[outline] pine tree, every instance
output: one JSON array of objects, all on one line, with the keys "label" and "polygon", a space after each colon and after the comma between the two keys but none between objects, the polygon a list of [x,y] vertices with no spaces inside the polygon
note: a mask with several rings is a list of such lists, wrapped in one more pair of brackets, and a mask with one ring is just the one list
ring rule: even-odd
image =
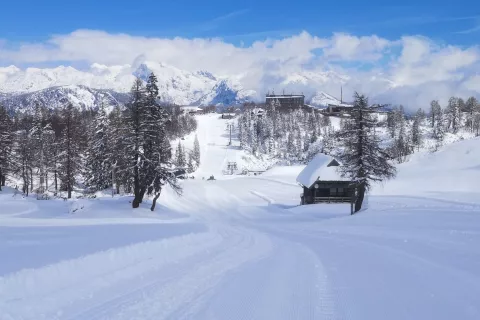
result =
[{"label": "pine tree", "polygon": [[395,167],[388,162],[389,155],[380,148],[380,139],[372,133],[376,124],[372,119],[371,114],[371,110],[368,106],[368,100],[365,96],[355,93],[355,102],[350,112],[351,118],[348,126],[349,130],[342,131],[337,134],[344,151],[338,157],[343,164],[340,168],[343,177],[347,177],[356,183],[357,189],[357,196],[355,206],[355,213],[361,209],[365,193],[371,186],[371,182],[377,182],[395,177],[396,172]]},{"label": "pine tree", "polygon": [[131,94],[131,101],[127,106],[125,120],[127,129],[126,142],[126,148],[132,160],[134,199],[132,202],[132,207],[137,208],[143,200],[145,193],[151,194],[155,193],[151,209],[153,212],[157,200],[160,196],[162,188],[165,184],[170,185],[175,192],[180,193],[181,189],[177,183],[175,176],[171,172],[171,149],[166,132],[166,124],[168,117],[165,111],[157,102],[158,91],[157,80],[154,74],[150,74],[145,87],[140,79],[136,79],[132,87]]},{"label": "pine tree", "polygon": [[15,134],[13,149],[13,153],[12,168],[13,173],[21,177],[23,183],[22,192],[28,196],[31,189],[31,183],[32,177],[31,172],[33,171],[34,159],[33,145],[31,137],[26,130],[18,130]]},{"label": "pine tree", "polygon": [[423,119],[424,114],[423,113],[422,109],[419,109],[415,115],[413,121],[411,135],[411,140],[413,145],[419,150],[423,142],[423,139],[420,125]]},{"label": "pine tree", "polygon": [[406,161],[407,157],[410,153],[410,146],[408,140],[406,127],[406,123],[403,117],[399,118],[398,130],[393,146],[391,154],[400,164]]},{"label": "pine tree", "polygon": [[60,162],[60,176],[62,189],[67,192],[67,198],[71,198],[73,189],[75,182],[75,177],[81,168],[80,138],[82,135],[80,128],[78,111],[69,103],[62,111],[62,118],[65,128],[64,128],[60,142],[61,153],[59,154]]},{"label": "pine tree", "polygon": [[39,169],[39,192],[43,192],[47,190],[47,174],[48,160],[47,156],[48,144],[52,142],[54,133],[51,129],[50,125],[46,123],[46,110],[37,103],[34,111],[33,126],[30,132],[34,145],[34,151],[36,155],[36,165]]},{"label": "pine tree", "polygon": [[472,131],[474,132],[477,137],[480,136],[480,110],[478,113],[477,111],[474,115],[472,127]]},{"label": "pine tree", "polygon": [[197,135],[195,135],[193,150],[192,159],[195,165],[195,168],[198,168],[200,164],[201,157],[200,150],[200,146],[199,141]]},{"label": "pine tree", "polygon": [[120,186],[123,185],[126,190],[130,190],[133,183],[130,168],[131,159],[129,159],[128,154],[127,145],[124,137],[128,136],[129,132],[123,117],[120,107],[116,106],[110,113],[108,123],[109,123],[107,137],[110,152],[109,153],[109,161],[112,167],[112,183],[116,189],[116,193],[120,193]]},{"label": "pine tree", "polygon": [[311,141],[311,137],[309,136],[308,132],[305,132],[303,140],[303,152],[308,152],[308,150],[310,146]]},{"label": "pine tree", "polygon": [[471,97],[467,99],[465,106],[465,110],[467,114],[467,116],[466,127],[470,129],[473,133],[475,131],[474,128],[475,119],[476,113],[480,112],[480,106],[478,101],[475,97]]},{"label": "pine tree", "polygon": [[194,163],[193,156],[192,152],[189,152],[188,155],[187,168],[187,172],[191,173],[195,171],[195,167]]},{"label": "pine tree", "polygon": [[457,133],[460,127],[461,123],[461,112],[460,107],[461,103],[460,103],[458,98],[456,97],[451,97],[449,100],[447,108],[445,112],[447,117],[448,123],[447,128],[451,129],[453,133]]},{"label": "pine tree", "polygon": [[301,158],[302,150],[303,150],[302,145],[302,141],[301,134],[299,129],[298,128],[295,132],[295,148],[297,160]]},{"label": "pine tree", "polygon": [[109,123],[105,108],[104,103],[102,102],[94,119],[89,138],[86,161],[86,184],[94,190],[100,190],[107,189],[112,183],[112,165],[111,148],[109,134]]},{"label": "pine tree", "polygon": [[295,142],[294,132],[289,132],[288,135],[286,148],[287,150],[286,154],[288,159],[290,159],[297,154]]},{"label": "pine tree", "polygon": [[433,100],[431,103],[430,112],[430,123],[432,128],[434,128],[436,125],[438,119],[438,115],[441,111],[441,108],[439,103],[437,100]]},{"label": "pine tree", "polygon": [[6,175],[8,169],[11,156],[11,150],[13,141],[12,132],[12,122],[9,115],[4,107],[0,105],[0,191],[2,190],[2,186],[5,186]]},{"label": "pine tree", "polygon": [[186,160],[185,151],[181,143],[179,142],[177,146],[176,153],[176,159],[175,163],[177,167],[179,167],[184,168],[186,165]]}]

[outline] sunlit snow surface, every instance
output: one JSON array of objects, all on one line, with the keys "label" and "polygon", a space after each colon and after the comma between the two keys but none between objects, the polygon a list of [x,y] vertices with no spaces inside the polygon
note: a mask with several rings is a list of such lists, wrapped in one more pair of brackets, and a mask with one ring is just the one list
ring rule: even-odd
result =
[{"label": "sunlit snow surface", "polygon": [[[129,197],[68,201],[38,201],[33,197],[24,199],[7,188],[0,195],[0,319],[354,319],[480,319],[480,311],[480,140],[465,140],[445,147],[435,154],[419,153],[408,162],[398,166],[398,178],[373,189],[368,199],[368,209],[350,217],[348,205],[321,205],[299,206],[301,189],[294,180],[304,166],[276,167],[259,176],[222,176],[225,163],[236,160],[241,167],[267,166],[268,161],[254,160],[239,149],[237,140],[227,149],[226,121],[214,115],[199,116],[198,137],[201,145],[202,163],[193,180],[184,181],[183,198],[166,189],[154,214],[149,211],[149,199],[137,211],[130,208]],[[193,134],[183,141],[187,147],[193,145]],[[216,181],[201,180],[210,175],[216,176]]]}]

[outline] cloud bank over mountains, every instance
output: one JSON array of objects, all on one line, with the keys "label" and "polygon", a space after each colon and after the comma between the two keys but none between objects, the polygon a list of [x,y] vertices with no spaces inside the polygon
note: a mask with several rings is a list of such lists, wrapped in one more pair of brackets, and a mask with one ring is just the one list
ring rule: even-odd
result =
[{"label": "cloud bank over mountains", "polygon": [[[405,105],[409,108],[427,107],[432,98],[445,103],[451,95],[463,96],[480,96],[480,46],[460,47],[438,42],[420,35],[406,36],[399,39],[387,39],[372,35],[359,36],[335,32],[331,37],[323,38],[304,32],[281,39],[269,39],[255,42],[248,46],[235,45],[218,38],[198,38],[194,39],[141,37],[124,34],[113,34],[96,30],[78,30],[68,34],[56,35],[43,42],[35,43],[11,43],[0,40],[0,79],[0,92],[33,91],[57,85],[83,85],[95,88],[127,91],[134,73],[142,66],[148,66],[154,71],[165,72],[159,78],[168,77],[169,90],[190,91],[191,101],[202,96],[203,91],[219,85],[219,81],[226,81],[239,90],[244,90],[255,99],[262,99],[265,92],[270,90],[304,92],[307,96],[322,91],[338,96],[342,84],[346,100],[356,91],[368,94],[373,101]],[[173,88],[171,77],[180,77],[183,83],[178,82],[178,88]],[[86,68],[56,67],[60,65],[91,66]],[[53,67],[47,68],[32,68],[46,65]]]}]

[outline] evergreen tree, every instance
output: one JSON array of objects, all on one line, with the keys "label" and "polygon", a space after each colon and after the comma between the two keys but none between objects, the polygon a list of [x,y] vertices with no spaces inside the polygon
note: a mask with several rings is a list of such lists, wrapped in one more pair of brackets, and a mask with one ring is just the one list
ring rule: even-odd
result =
[{"label": "evergreen tree", "polygon": [[79,118],[78,111],[69,103],[62,111],[62,119],[65,127],[60,141],[60,146],[61,152],[59,155],[60,161],[60,176],[62,189],[67,192],[67,198],[71,198],[73,189],[75,182],[75,177],[81,168],[80,138],[82,135],[81,129],[79,123]]},{"label": "evergreen tree", "polygon": [[126,148],[132,160],[134,199],[132,202],[132,207],[137,208],[143,200],[145,193],[151,194],[155,193],[151,209],[153,211],[162,189],[165,184],[170,185],[176,192],[180,193],[181,189],[178,185],[175,177],[171,172],[171,149],[166,132],[166,124],[168,117],[162,107],[157,104],[158,91],[157,80],[154,74],[150,74],[145,87],[140,79],[136,79],[131,91],[131,101],[127,106],[125,119],[126,127],[128,128],[126,138]]},{"label": "evergreen tree", "polygon": [[91,129],[86,156],[86,184],[94,190],[102,190],[107,188],[112,185],[112,166],[111,147],[109,135],[109,123],[104,104],[102,103],[99,108]]},{"label": "evergreen tree", "polygon": [[430,123],[432,128],[434,128],[436,126],[438,118],[439,113],[443,112],[442,111],[441,107],[438,101],[437,100],[433,100],[431,103],[430,112]]},{"label": "evergreen tree", "polygon": [[479,135],[480,137],[480,111],[474,114],[473,122],[472,126],[473,126],[472,130],[478,138]]},{"label": "evergreen tree", "polygon": [[12,156],[12,168],[13,173],[21,177],[23,183],[22,192],[28,196],[31,190],[32,174],[34,164],[34,160],[33,143],[31,137],[26,130],[18,130],[15,134]]},{"label": "evergreen tree", "polygon": [[411,135],[411,139],[413,146],[417,147],[418,151],[423,142],[423,138],[420,126],[424,115],[422,109],[419,109],[415,115],[413,121]]},{"label": "evergreen tree", "polygon": [[12,122],[9,115],[4,107],[0,105],[0,191],[2,190],[1,186],[5,186],[5,182],[11,156],[11,150],[13,142],[12,129]]},{"label": "evergreen tree", "polygon": [[288,135],[286,149],[286,158],[289,159],[296,155],[295,139],[294,134],[293,132],[289,132]]},{"label": "evergreen tree", "polygon": [[48,159],[47,157],[48,143],[52,141],[52,138],[54,134],[49,124],[46,123],[46,110],[37,103],[35,106],[32,130],[31,128],[30,132],[34,145],[34,151],[36,155],[36,165],[39,169],[39,191],[43,192],[47,190],[47,175]]},{"label": "evergreen tree", "polygon": [[301,158],[303,148],[302,147],[302,141],[301,134],[299,129],[297,129],[295,133],[295,148],[297,160]]},{"label": "evergreen tree", "polygon": [[385,151],[380,148],[380,139],[372,133],[376,124],[372,119],[371,114],[371,110],[368,106],[368,100],[365,96],[355,93],[355,97],[354,105],[350,112],[351,118],[348,126],[349,130],[342,131],[337,134],[344,152],[338,156],[343,165],[340,169],[343,177],[347,177],[356,183],[357,189],[357,196],[355,206],[355,213],[361,209],[364,198],[365,192],[371,187],[371,183],[381,181],[395,177],[396,172],[395,167],[388,162],[389,156]]},{"label": "evergreen tree", "polygon": [[447,108],[445,112],[446,114],[448,123],[447,128],[451,129],[453,133],[457,133],[460,127],[461,123],[461,112],[460,108],[461,104],[459,101],[459,98],[455,97],[451,97],[449,100]]},{"label": "evergreen tree", "polygon": [[465,111],[467,114],[466,127],[470,129],[473,133],[475,131],[474,129],[475,117],[478,112],[480,112],[480,105],[478,101],[475,97],[471,97],[467,99],[465,106]]},{"label": "evergreen tree", "polygon": [[410,153],[410,147],[409,140],[407,134],[406,123],[403,116],[398,118],[398,129],[398,133],[394,142],[393,147],[391,150],[391,154],[400,164],[406,161],[407,157]]},{"label": "evergreen tree", "polygon": [[128,156],[129,153],[127,149],[128,145],[124,137],[128,136],[129,131],[121,111],[117,105],[110,113],[108,122],[109,124],[107,135],[106,135],[110,151],[108,154],[112,172],[112,182],[116,189],[116,193],[120,193],[120,186],[123,185],[125,190],[130,191],[133,183],[130,167],[131,160]]},{"label": "evergreen tree", "polygon": [[303,142],[303,152],[307,152],[310,146],[311,141],[311,137],[309,136],[308,132],[305,132]]},{"label": "evergreen tree", "polygon": [[195,168],[198,168],[200,164],[201,158],[200,150],[200,146],[199,141],[197,135],[195,135],[193,150],[192,159],[195,165]]},{"label": "evergreen tree", "polygon": [[175,163],[177,167],[182,167],[182,168],[186,166],[186,160],[185,151],[181,143],[179,141],[176,151],[176,159]]},{"label": "evergreen tree", "polygon": [[195,167],[194,163],[193,156],[192,152],[190,152],[188,153],[187,170],[190,174],[191,173],[195,171]]}]

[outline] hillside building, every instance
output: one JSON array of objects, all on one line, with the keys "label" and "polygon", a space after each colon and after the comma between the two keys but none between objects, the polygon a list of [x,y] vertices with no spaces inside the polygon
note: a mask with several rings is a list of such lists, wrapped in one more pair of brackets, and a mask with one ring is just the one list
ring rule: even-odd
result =
[{"label": "hillside building", "polygon": [[266,102],[265,100],[266,105],[270,105],[274,103],[277,103],[280,107],[281,108],[300,108],[304,106],[305,104],[305,96],[302,94],[298,95],[294,94],[289,94],[291,95],[284,94],[280,95],[267,93],[266,98]]}]

